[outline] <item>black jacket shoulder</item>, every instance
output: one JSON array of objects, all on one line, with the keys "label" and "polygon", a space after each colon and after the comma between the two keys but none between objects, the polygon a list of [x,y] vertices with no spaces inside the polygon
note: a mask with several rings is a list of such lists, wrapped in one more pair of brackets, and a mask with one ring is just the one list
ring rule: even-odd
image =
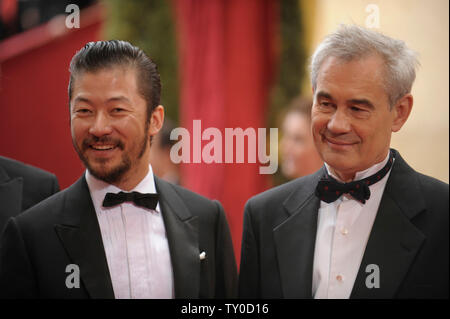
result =
[{"label": "black jacket shoulder", "polygon": [[25,210],[53,194],[59,191],[59,184],[55,175],[42,169],[5,157],[0,156],[0,169],[4,170],[10,179],[19,178],[23,178],[23,198],[22,209]]}]

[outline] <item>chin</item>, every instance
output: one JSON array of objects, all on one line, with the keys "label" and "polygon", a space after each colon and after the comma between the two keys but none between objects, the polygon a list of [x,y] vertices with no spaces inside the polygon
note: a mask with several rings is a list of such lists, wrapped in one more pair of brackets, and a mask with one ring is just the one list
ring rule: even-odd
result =
[{"label": "chin", "polygon": [[130,169],[130,165],[126,162],[122,162],[116,165],[108,164],[107,161],[97,161],[94,163],[88,163],[87,167],[90,173],[95,177],[105,182],[110,184],[117,183],[122,179],[126,172]]},{"label": "chin", "polygon": [[350,170],[350,169],[355,166],[351,163],[355,162],[347,155],[343,154],[326,154],[323,158],[324,162],[325,162],[330,166],[335,169],[342,171]]},{"label": "chin", "polygon": [[110,184],[118,183],[122,178],[126,171],[120,170],[121,169],[111,170],[101,170],[89,169],[90,173],[95,177],[98,179]]}]

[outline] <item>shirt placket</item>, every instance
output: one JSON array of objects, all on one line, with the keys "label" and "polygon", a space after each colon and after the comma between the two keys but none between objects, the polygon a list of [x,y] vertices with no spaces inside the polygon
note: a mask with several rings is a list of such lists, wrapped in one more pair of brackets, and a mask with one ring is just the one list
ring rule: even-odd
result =
[{"label": "shirt placket", "polygon": [[146,273],[145,256],[146,249],[143,240],[142,227],[143,227],[140,213],[132,210],[132,204],[125,203],[127,204],[123,204],[126,218],[125,228],[126,226],[126,237],[128,256],[129,279],[130,291],[130,298],[145,298],[145,294],[147,281],[145,274]]},{"label": "shirt placket", "polygon": [[350,232],[351,228],[351,217],[352,212],[348,210],[351,206],[351,202],[348,200],[343,200],[338,204],[337,209],[335,228],[332,245],[332,249],[330,267],[329,285],[328,298],[347,298],[349,287],[349,279],[348,273],[349,269],[348,264],[349,258],[351,257],[352,243],[350,240],[351,236]]}]

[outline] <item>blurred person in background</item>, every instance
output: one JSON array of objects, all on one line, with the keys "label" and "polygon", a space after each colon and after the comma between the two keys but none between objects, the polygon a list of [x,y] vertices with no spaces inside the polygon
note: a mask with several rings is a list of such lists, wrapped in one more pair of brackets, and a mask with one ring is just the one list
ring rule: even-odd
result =
[{"label": "blurred person in background", "polygon": [[179,165],[174,163],[170,157],[170,153],[171,147],[178,141],[170,139],[170,135],[171,131],[175,128],[173,121],[166,117],[162,128],[159,133],[155,135],[152,144],[152,151],[150,155],[150,162],[152,166],[154,173],[160,178],[174,184],[179,184]]},{"label": "blurred person in background", "polygon": [[324,164],[315,147],[311,131],[311,115],[312,99],[299,96],[291,102],[282,122],[281,129],[280,151],[281,153],[281,170],[283,175],[289,179],[293,179],[314,173]]}]

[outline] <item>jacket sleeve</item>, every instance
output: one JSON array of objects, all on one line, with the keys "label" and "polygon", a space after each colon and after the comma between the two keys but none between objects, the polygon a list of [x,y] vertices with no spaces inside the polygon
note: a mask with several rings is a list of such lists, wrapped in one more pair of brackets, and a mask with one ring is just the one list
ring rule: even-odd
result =
[{"label": "jacket sleeve", "polygon": [[240,272],[239,277],[239,298],[250,299],[260,298],[259,287],[259,264],[258,243],[255,236],[250,202],[247,202],[244,212],[243,231],[241,250]]},{"label": "jacket sleeve", "polygon": [[218,208],[219,216],[217,227],[216,256],[216,285],[215,298],[237,298],[237,270],[234,252],[229,228],[222,205],[218,201],[214,201]]},{"label": "jacket sleeve", "polygon": [[37,289],[35,279],[22,235],[19,227],[15,218],[13,217],[9,219],[2,235],[0,243],[0,299],[31,298],[37,297]]}]

